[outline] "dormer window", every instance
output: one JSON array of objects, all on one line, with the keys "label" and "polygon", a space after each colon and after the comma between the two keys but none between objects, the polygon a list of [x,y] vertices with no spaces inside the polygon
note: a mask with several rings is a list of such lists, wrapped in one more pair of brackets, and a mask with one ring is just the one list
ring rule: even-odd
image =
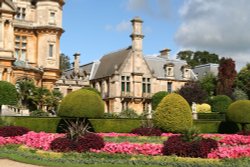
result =
[{"label": "dormer window", "polygon": [[190,69],[191,69],[189,65],[186,65],[182,66],[182,73],[183,79],[190,79],[191,75],[190,77]]},{"label": "dormer window", "polygon": [[173,77],[174,75],[174,64],[173,63],[169,63],[164,65],[165,73],[165,77]]}]

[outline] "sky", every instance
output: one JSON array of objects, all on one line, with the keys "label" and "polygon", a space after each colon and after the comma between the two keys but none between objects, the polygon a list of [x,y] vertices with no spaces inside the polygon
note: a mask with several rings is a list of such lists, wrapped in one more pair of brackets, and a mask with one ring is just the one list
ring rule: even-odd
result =
[{"label": "sky", "polygon": [[143,21],[143,32],[145,36],[143,40],[143,51],[144,55],[158,55],[160,50],[167,48],[171,49],[170,58],[175,59],[178,52],[182,50],[203,51],[205,50],[217,54],[221,57],[232,58],[236,63],[237,70],[245,66],[248,61],[250,64],[250,5],[249,0],[66,0],[63,10],[63,27],[65,31],[61,38],[61,52],[69,56],[72,62],[74,53],[79,52],[81,55],[80,63],[85,64],[90,62],[99,60],[102,56],[111,52],[127,47],[131,45],[131,38],[129,37],[132,31],[131,20],[138,15]]}]

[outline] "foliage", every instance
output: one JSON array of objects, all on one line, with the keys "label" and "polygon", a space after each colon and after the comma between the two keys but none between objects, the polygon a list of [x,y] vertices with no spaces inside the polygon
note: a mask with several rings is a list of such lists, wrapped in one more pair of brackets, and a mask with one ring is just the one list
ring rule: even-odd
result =
[{"label": "foliage", "polygon": [[60,53],[60,63],[59,67],[61,71],[66,71],[64,70],[70,69],[71,65],[70,62],[70,58],[66,55],[62,53],[61,55]]},{"label": "foliage", "polygon": [[189,105],[185,99],[181,96],[177,94],[173,93],[172,93],[163,98],[163,99],[158,106],[153,116],[153,121],[155,125],[156,126],[168,132],[181,132],[185,129],[191,127],[193,122],[192,117],[192,113]]},{"label": "foliage", "polygon": [[206,91],[209,96],[213,96],[215,94],[216,90],[216,83],[217,85],[216,77],[213,75],[215,74],[209,73],[207,75],[202,78],[199,82],[201,86],[202,89]]},{"label": "foliage", "polygon": [[207,120],[195,120],[194,123],[194,127],[195,125],[198,129],[199,127],[200,132],[203,133],[218,133],[218,131],[221,121]]},{"label": "foliage", "polygon": [[234,134],[238,132],[239,130],[239,126],[235,123],[234,122],[222,121],[220,124],[218,131],[219,133],[224,134]]},{"label": "foliage", "polygon": [[101,96],[101,94],[96,88],[88,87],[83,87],[85,88],[81,88],[83,89],[95,92],[96,93],[100,96]]},{"label": "foliage", "polygon": [[225,95],[219,95],[212,97],[209,101],[209,102],[211,106],[212,112],[216,112],[225,113],[227,110],[229,106],[232,102],[231,98]]},{"label": "foliage", "polygon": [[238,100],[248,100],[248,95],[242,90],[238,88],[235,88],[233,93],[232,96],[235,101]]},{"label": "foliage", "polygon": [[5,127],[0,127],[0,136],[5,137],[7,137],[20,136],[29,132],[30,130],[24,127],[16,126],[3,126]]},{"label": "foliage", "polygon": [[230,58],[224,58],[224,57],[220,60],[219,69],[218,77],[217,90],[217,95],[226,95],[230,97],[232,96],[234,82],[236,78],[237,73],[235,69],[235,62]]},{"label": "foliage", "polygon": [[62,138],[57,138],[52,141],[50,145],[51,150],[57,152],[69,152],[74,150],[75,149],[75,145],[74,145],[75,143],[70,140],[71,139],[64,137],[60,137]]},{"label": "foliage", "polygon": [[164,142],[163,153],[165,155],[174,155],[184,157],[196,157],[207,158],[208,155],[212,149],[216,149],[218,146],[217,141],[212,139],[206,139],[202,138],[201,140],[196,140],[189,142],[183,141],[183,140],[182,136],[170,136],[168,140]]},{"label": "foliage", "polygon": [[47,104],[48,111],[54,111],[54,112],[56,111],[60,101],[62,100],[63,96],[63,94],[58,90],[53,90],[48,96],[46,102],[46,106]]},{"label": "foliage", "polygon": [[156,109],[158,105],[165,96],[168,95],[168,92],[164,91],[160,91],[156,93],[152,96],[152,102],[151,100],[152,106],[152,110],[155,110]]},{"label": "foliage", "polygon": [[190,82],[192,83],[187,83],[183,86],[181,88],[178,93],[184,98],[186,99],[190,106],[191,104],[192,106],[192,102],[198,103],[202,103],[206,101],[208,96],[206,92],[202,89],[199,83],[195,82]]},{"label": "foliage", "polygon": [[22,106],[26,107],[27,108],[29,106],[30,102],[30,97],[32,94],[35,88],[34,82],[32,80],[24,79],[23,80],[19,80],[17,83],[17,88],[19,95],[21,99]]},{"label": "foliage", "polygon": [[65,117],[83,117],[92,118],[103,117],[104,111],[104,105],[102,100],[101,97],[92,91],[87,90],[83,89],[79,89],[79,90],[72,92],[65,97],[63,99],[59,107],[58,114],[57,112],[58,116]]},{"label": "foliage", "polygon": [[18,94],[16,89],[14,85],[8,82],[4,81],[0,81],[0,112],[1,110],[1,106],[4,105],[16,105],[18,101]]},{"label": "foliage", "polygon": [[201,139],[200,135],[199,137],[200,131],[197,127],[193,126],[192,127],[184,130],[182,134],[182,140],[186,142],[189,142],[201,140]]},{"label": "foliage", "polygon": [[136,112],[135,110],[131,109],[125,109],[127,110],[123,110],[123,111],[119,113],[118,117],[121,118],[139,118],[139,116]]},{"label": "foliage", "polygon": [[186,51],[181,51],[176,55],[178,55],[177,58],[181,60],[186,60],[188,64],[192,66],[193,68],[198,65],[212,63],[219,63],[219,59],[218,55],[214,53],[210,53],[206,51],[198,51],[194,52],[189,50],[184,50]]},{"label": "foliage", "polygon": [[36,87],[33,92],[32,94],[33,95],[29,97],[32,101],[37,107],[37,109],[41,110],[43,106],[44,106],[49,102],[50,98],[49,98],[51,94],[50,95],[50,91],[46,88],[40,87]]},{"label": "foliage", "polygon": [[242,90],[248,95],[248,99],[250,99],[250,63],[249,63],[244,67],[243,67],[237,75],[235,82],[235,85]]},{"label": "foliage", "polygon": [[211,113],[211,106],[208,104],[204,103],[202,104],[196,104],[196,111],[199,113]]},{"label": "foliage", "polygon": [[31,117],[48,117],[49,115],[49,113],[42,110],[34,110],[36,111],[32,111],[30,114]]},{"label": "foliage", "polygon": [[240,123],[242,126],[242,130],[245,131],[246,129],[245,125],[250,123],[250,100],[240,100],[233,102],[229,107],[227,112],[226,113],[226,114],[228,121],[237,122],[235,123]]},{"label": "foliage", "polygon": [[160,129],[154,128],[141,127],[139,128],[133,129],[131,132],[131,133],[140,135],[141,136],[161,136],[162,132]]}]

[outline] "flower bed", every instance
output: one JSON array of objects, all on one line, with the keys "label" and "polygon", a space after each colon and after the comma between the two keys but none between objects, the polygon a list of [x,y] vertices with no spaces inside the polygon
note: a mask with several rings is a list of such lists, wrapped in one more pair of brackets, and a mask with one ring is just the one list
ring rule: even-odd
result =
[{"label": "flower bed", "polygon": [[[213,150],[208,154],[208,158],[219,159],[227,158],[231,158],[250,157],[250,136],[236,135],[209,134],[205,134],[201,136],[205,138],[210,138],[217,139],[219,147],[217,149]],[[91,149],[92,152],[98,153],[98,152],[114,154],[120,153],[121,154],[132,154],[155,155],[162,155],[162,150],[163,144],[147,143],[137,143],[121,142],[123,143],[106,142],[104,148],[97,150]],[[0,137],[0,145],[13,144],[22,144],[33,148],[45,150],[45,151],[50,150],[50,143],[55,139],[64,136],[66,134],[58,134],[48,133],[42,132],[38,133],[31,131],[21,136],[9,137]],[[137,137],[137,135],[128,133],[124,134],[114,133],[100,133],[99,135],[103,137]],[[177,134],[165,133],[161,136],[172,136]]]}]

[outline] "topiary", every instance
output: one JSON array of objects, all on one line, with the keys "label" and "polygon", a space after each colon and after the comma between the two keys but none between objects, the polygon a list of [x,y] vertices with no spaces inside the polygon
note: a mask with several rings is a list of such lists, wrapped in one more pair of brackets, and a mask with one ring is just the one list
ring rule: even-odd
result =
[{"label": "topiary", "polygon": [[25,134],[29,132],[30,130],[28,128],[17,126],[3,126],[5,127],[1,127],[0,130],[0,136],[5,137],[9,137],[20,136]]},{"label": "topiary", "polygon": [[196,107],[196,111],[199,113],[210,113],[211,111],[211,106],[208,104],[204,103],[202,104],[197,104]]},{"label": "topiary", "polygon": [[142,136],[161,136],[162,132],[160,129],[155,128],[151,127],[152,128],[148,127],[138,127],[140,128],[136,128],[131,131],[131,133],[136,134]]},{"label": "topiary", "polygon": [[85,88],[81,88],[83,89],[95,92],[97,94],[101,97],[101,93],[96,89],[91,87],[83,87]]},{"label": "topiary", "polygon": [[177,94],[173,93],[172,93],[163,98],[163,99],[158,106],[154,115],[153,116],[153,121],[156,126],[163,129],[165,131],[170,132],[174,132],[178,133],[181,132],[190,127],[192,127],[193,122],[191,109],[189,105],[185,99],[181,96]]},{"label": "topiary", "polygon": [[250,100],[240,100],[236,101],[230,105],[227,112],[226,113],[226,117],[228,121],[231,121],[236,123],[240,123],[243,131],[246,131],[246,125],[249,124],[250,124]]},{"label": "topiary", "polygon": [[152,103],[151,101],[152,105],[152,110],[155,110],[156,109],[158,105],[165,96],[168,95],[168,92],[164,91],[160,91],[156,93],[152,96]]},{"label": "topiary", "polygon": [[232,102],[231,98],[225,95],[218,95],[213,97],[209,100],[209,104],[210,102],[212,112],[218,112],[225,113],[227,110],[229,106]]},{"label": "topiary", "polygon": [[104,104],[100,96],[98,95],[94,92],[89,90],[84,89],[80,89],[76,91],[74,91],[72,92],[65,97],[63,99],[59,107],[58,113],[58,116],[65,117],[81,117],[94,118],[98,118],[103,117],[104,113]]},{"label": "topiary", "polygon": [[0,81],[0,113],[1,111],[2,105],[16,105],[18,101],[18,93],[15,86],[12,84],[8,82],[4,81]]}]

